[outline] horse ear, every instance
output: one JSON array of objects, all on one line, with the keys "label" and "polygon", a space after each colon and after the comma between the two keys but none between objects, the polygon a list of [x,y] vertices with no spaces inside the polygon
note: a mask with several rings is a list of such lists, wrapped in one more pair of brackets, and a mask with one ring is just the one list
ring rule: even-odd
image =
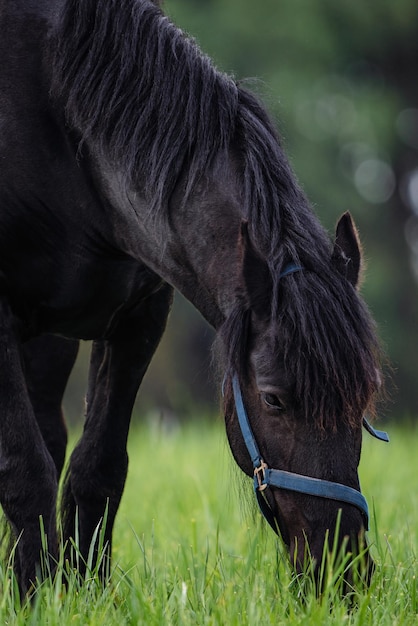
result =
[{"label": "horse ear", "polygon": [[239,242],[241,253],[241,263],[242,285],[247,304],[259,318],[265,318],[269,316],[271,299],[272,281],[269,269],[266,263],[260,256],[254,248],[250,240],[248,229],[248,223],[242,220]]},{"label": "horse ear", "polygon": [[361,245],[357,229],[349,212],[347,212],[342,215],[337,224],[336,231],[336,236],[332,258],[332,262],[337,269],[356,289],[360,283],[362,264],[362,258]]}]

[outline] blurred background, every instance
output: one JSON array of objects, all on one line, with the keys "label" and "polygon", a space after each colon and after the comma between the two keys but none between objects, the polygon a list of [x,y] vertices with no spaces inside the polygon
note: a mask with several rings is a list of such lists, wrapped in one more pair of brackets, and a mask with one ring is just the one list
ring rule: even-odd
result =
[{"label": "blurred background", "polygon": [[[418,414],[418,6],[417,0],[338,0],[165,0],[163,8],[176,24],[193,36],[221,70],[234,74],[237,79],[251,78],[251,88],[260,94],[277,123],[288,155],[299,179],[324,226],[332,233],[339,215],[347,209],[351,212],[359,228],[367,262],[363,294],[378,324],[380,335],[392,365],[391,399],[385,409],[385,415],[399,419],[415,419]],[[138,409],[161,419],[180,419],[217,410],[219,392],[214,388],[211,360],[212,331],[188,303],[177,295],[166,334],[144,382]],[[66,395],[66,410],[71,422],[82,416],[89,346],[84,343]]]}]

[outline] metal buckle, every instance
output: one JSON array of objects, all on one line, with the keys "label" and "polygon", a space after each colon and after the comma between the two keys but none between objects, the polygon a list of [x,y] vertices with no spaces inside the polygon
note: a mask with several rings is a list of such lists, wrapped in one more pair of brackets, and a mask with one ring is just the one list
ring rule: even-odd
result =
[{"label": "metal buckle", "polygon": [[261,459],[260,466],[255,468],[254,469],[254,475],[257,479],[258,487],[257,486],[258,491],[263,491],[268,485],[264,482],[265,478],[265,470],[269,468],[268,467],[266,463],[262,460]]}]

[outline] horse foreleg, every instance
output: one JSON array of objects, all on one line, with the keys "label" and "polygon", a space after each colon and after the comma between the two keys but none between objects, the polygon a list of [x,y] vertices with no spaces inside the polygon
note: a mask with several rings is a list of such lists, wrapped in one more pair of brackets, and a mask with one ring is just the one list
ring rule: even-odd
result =
[{"label": "horse foreleg", "polygon": [[[83,434],[71,457],[65,482],[62,505],[64,538],[78,537],[78,549],[85,562],[92,545],[96,530],[105,517],[104,542],[106,548],[105,565],[107,569],[111,548],[113,525],[124,487],[128,465],[126,446],[131,414],[137,391],[164,330],[172,299],[172,289],[165,284],[161,289],[145,300],[122,319],[110,339],[93,342],[87,401],[87,414]],[[97,539],[95,547],[97,558]],[[76,518],[78,525],[75,529]]]},{"label": "horse foreleg", "polygon": [[0,298],[0,502],[17,542],[14,565],[20,588],[23,594],[27,591],[38,575],[42,549],[40,526],[40,520],[42,516],[50,553],[56,556],[57,546],[55,513],[57,489],[57,474],[54,462],[45,444],[32,407],[22,367],[22,357],[18,338],[14,328],[14,320],[7,302],[4,298]]},{"label": "horse foreleg", "polygon": [[23,347],[25,366],[25,375],[32,406],[45,443],[54,461],[59,478],[64,464],[67,440],[67,432],[61,406],[66,385],[78,352],[78,341],[66,339],[62,337],[49,335],[43,335],[26,342]]}]

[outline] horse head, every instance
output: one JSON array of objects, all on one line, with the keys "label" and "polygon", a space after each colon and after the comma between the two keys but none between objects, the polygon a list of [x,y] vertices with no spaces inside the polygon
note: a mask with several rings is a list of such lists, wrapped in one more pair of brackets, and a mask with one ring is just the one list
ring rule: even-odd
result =
[{"label": "horse head", "polygon": [[[246,223],[241,229],[240,242],[241,253],[240,273],[241,299],[233,320],[225,332],[229,353],[224,389],[226,428],[232,453],[239,467],[248,475],[256,474],[255,487],[261,508],[269,522],[284,540],[297,571],[303,571],[308,554],[317,565],[323,557],[325,547],[337,546],[342,553],[359,554],[366,545],[364,535],[367,525],[367,505],[360,491],[358,472],[361,451],[363,414],[372,411],[381,383],[378,345],[370,316],[359,295],[358,288],[361,271],[361,249],[353,221],[348,213],[339,220],[334,247],[330,249],[327,262],[316,269],[308,255],[300,254],[306,261],[287,259],[277,277],[272,276],[268,263],[253,247]],[[367,580],[374,565],[366,548],[365,557]],[[249,436],[239,414],[239,403],[247,421]],[[265,470],[272,473],[273,479],[265,479]],[[304,488],[305,482],[314,484],[314,488]]]}]

